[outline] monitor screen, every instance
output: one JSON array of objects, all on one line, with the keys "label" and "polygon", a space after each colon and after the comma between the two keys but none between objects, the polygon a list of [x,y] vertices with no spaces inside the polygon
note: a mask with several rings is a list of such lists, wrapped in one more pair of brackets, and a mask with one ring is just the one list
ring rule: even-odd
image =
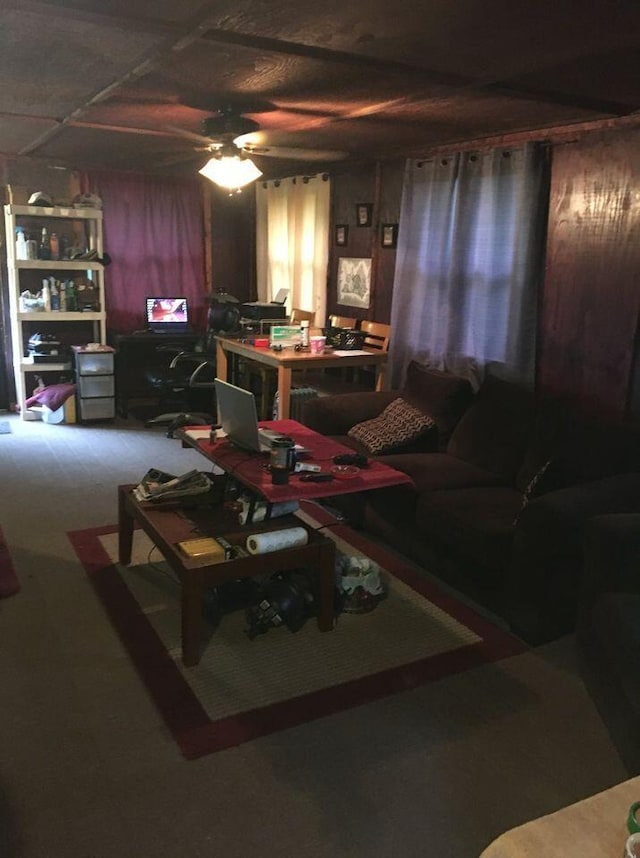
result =
[{"label": "monitor screen", "polygon": [[146,321],[148,329],[155,332],[175,332],[181,330],[185,331],[189,326],[189,316],[187,299],[183,297],[170,297],[159,296],[146,298]]}]

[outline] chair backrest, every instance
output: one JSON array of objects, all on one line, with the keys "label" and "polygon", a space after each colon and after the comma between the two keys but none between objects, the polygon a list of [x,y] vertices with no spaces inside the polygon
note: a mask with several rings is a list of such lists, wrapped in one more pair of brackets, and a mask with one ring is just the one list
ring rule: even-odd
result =
[{"label": "chair backrest", "polygon": [[298,308],[292,308],[290,316],[290,324],[294,325],[304,321],[309,321],[312,325],[315,321],[316,312],[303,310]]},{"label": "chair backrest", "polygon": [[387,352],[389,348],[390,333],[391,329],[389,324],[363,320],[360,325],[360,330],[365,333],[364,347]]},{"label": "chair backrest", "polygon": [[348,328],[348,329],[356,327],[356,318],[338,315],[330,315],[328,321],[330,327],[341,328]]}]

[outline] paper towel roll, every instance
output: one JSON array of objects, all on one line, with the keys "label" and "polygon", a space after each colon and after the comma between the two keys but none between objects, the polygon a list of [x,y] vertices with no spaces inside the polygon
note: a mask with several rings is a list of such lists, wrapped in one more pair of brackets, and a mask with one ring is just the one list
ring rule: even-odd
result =
[{"label": "paper towel roll", "polygon": [[246,548],[251,555],[267,553],[304,545],[308,543],[308,533],[304,527],[295,527],[280,530],[256,534],[247,537]]}]

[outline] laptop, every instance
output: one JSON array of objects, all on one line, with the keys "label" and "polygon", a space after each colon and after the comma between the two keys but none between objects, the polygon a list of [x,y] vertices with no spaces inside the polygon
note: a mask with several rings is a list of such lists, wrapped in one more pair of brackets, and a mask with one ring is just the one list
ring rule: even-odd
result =
[{"label": "laptop", "polygon": [[187,299],[182,296],[165,297],[161,296],[146,297],[145,316],[147,331],[157,334],[174,334],[190,332],[190,317]]},{"label": "laptop", "polygon": [[226,437],[230,442],[243,449],[259,453],[270,452],[273,439],[283,434],[271,430],[259,428],[254,394],[234,385],[216,378],[214,382],[217,400],[218,420]]}]

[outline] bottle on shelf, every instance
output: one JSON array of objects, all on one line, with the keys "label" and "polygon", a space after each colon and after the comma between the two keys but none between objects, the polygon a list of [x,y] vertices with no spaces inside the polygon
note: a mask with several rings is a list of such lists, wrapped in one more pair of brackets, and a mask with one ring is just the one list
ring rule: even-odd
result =
[{"label": "bottle on shelf", "polygon": [[50,252],[50,256],[51,260],[59,260],[60,256],[60,248],[58,236],[55,232],[52,232],[50,238],[49,242]]},{"label": "bottle on shelf", "polygon": [[57,282],[54,278],[51,278],[50,294],[51,296],[51,311],[59,311],[60,309],[59,292]]},{"label": "bottle on shelf", "polygon": [[68,312],[72,312],[76,311],[77,307],[77,300],[76,293],[75,284],[73,280],[65,280],[66,288],[65,290],[66,294],[66,308]]},{"label": "bottle on shelf", "polygon": [[44,279],[42,283],[42,291],[43,307],[45,312],[50,312],[52,308],[51,303],[51,296],[49,283],[48,279]]},{"label": "bottle on shelf", "polygon": [[59,308],[61,312],[66,312],[67,308],[66,303],[66,290],[64,282],[60,282],[59,287]]},{"label": "bottle on shelf", "polygon": [[25,235],[22,227],[16,227],[16,260],[27,260],[27,244]]},{"label": "bottle on shelf", "polygon": [[51,260],[51,251],[48,232],[46,227],[42,227],[41,238],[38,251],[38,258],[44,260]]},{"label": "bottle on shelf", "polygon": [[28,235],[26,242],[27,255],[27,259],[32,260],[36,260],[38,257],[38,243],[32,235]]}]

